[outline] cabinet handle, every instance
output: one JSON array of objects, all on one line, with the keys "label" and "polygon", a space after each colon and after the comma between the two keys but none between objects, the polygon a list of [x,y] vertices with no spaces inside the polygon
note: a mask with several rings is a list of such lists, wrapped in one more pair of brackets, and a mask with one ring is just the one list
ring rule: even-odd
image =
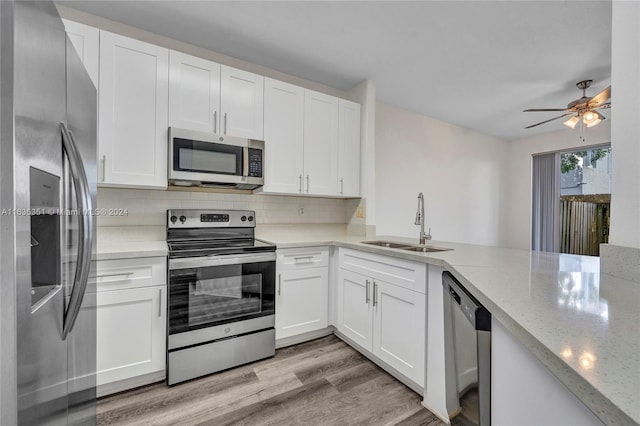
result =
[{"label": "cabinet handle", "polygon": [[87,278],[100,278],[118,276],[129,276],[134,274],[134,272],[122,272],[121,273],[117,273],[103,274],[94,276],[90,276]]},{"label": "cabinet handle", "polygon": [[303,182],[303,177],[301,173],[299,176],[299,192],[302,193],[303,191],[303,185],[302,180]]},{"label": "cabinet handle", "polygon": [[158,310],[158,317],[161,317],[162,311],[162,290],[161,288],[157,291],[159,291],[159,295]]},{"label": "cabinet handle", "polygon": [[306,192],[309,193],[310,180],[310,176],[308,174],[306,177],[307,185]]},{"label": "cabinet handle", "polygon": [[368,304],[370,300],[370,281],[368,280],[366,280],[366,294],[365,298],[366,304]]},{"label": "cabinet handle", "polygon": [[281,294],[281,274],[279,274],[278,277],[278,296],[282,295]]},{"label": "cabinet handle", "polygon": [[373,282],[373,305],[374,307],[377,306],[377,287],[378,287],[376,282],[374,280]]},{"label": "cabinet handle", "polygon": [[101,179],[103,183],[105,181],[106,165],[106,155],[103,155],[101,160],[102,166],[102,177]]},{"label": "cabinet handle", "polygon": [[227,132],[227,113],[224,113],[224,133],[226,136]]},{"label": "cabinet handle", "polygon": [[343,195],[343,178],[341,178],[340,181],[340,195]]},{"label": "cabinet handle", "polygon": [[214,111],[213,116],[214,129],[214,133],[217,133],[217,111]]}]

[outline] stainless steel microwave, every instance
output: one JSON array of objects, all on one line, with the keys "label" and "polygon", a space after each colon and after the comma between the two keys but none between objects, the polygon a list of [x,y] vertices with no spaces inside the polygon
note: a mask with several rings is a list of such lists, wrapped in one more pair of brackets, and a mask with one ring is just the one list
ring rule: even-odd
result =
[{"label": "stainless steel microwave", "polygon": [[168,178],[170,185],[189,186],[220,187],[242,189],[256,189],[264,184],[263,170],[264,152],[264,141],[254,140],[169,127]]}]

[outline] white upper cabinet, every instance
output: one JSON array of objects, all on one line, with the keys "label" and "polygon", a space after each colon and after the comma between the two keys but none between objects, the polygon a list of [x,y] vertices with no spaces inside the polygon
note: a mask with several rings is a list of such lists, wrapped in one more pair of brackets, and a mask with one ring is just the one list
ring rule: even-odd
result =
[{"label": "white upper cabinet", "polygon": [[264,140],[264,77],[255,74],[175,51],[170,51],[170,60],[169,124],[173,127],[216,133],[252,139]]},{"label": "white upper cabinet", "polygon": [[263,140],[264,77],[249,72],[222,65],[221,70],[221,133],[229,135],[259,140]]},{"label": "white upper cabinet", "polygon": [[303,195],[360,197],[360,105],[355,103],[279,81],[265,78],[265,184],[261,191],[268,193],[299,194]]},{"label": "white upper cabinet", "polygon": [[360,128],[361,130],[361,108],[360,104],[342,99],[339,99],[339,119],[338,164],[338,194],[343,196],[360,197],[360,179],[361,139]]},{"label": "white upper cabinet", "polygon": [[220,64],[175,51],[170,51],[169,92],[169,126],[207,132],[218,133],[220,116]]},{"label": "white upper cabinet", "polygon": [[337,195],[338,147],[338,98],[309,90],[305,90],[304,127],[304,192],[308,194],[321,195]]},{"label": "white upper cabinet", "polygon": [[265,177],[264,192],[287,193],[301,193],[303,188],[303,135],[304,89],[300,87],[265,77],[264,121],[265,157],[265,164],[264,173]]},{"label": "white upper cabinet", "polygon": [[167,184],[168,74],[168,49],[104,31],[100,31],[99,138],[99,184],[107,186],[116,186],[166,188]]},{"label": "white upper cabinet", "polygon": [[76,50],[92,81],[96,87],[98,87],[99,61],[99,29],[79,23],[62,19],[68,36]]}]

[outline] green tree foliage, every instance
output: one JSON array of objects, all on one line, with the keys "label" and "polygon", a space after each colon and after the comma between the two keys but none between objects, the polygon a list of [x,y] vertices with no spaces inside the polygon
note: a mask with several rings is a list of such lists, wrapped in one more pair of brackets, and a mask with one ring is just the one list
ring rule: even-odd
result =
[{"label": "green tree foliage", "polygon": [[[587,151],[579,151],[568,153],[561,153],[561,173],[567,173],[581,166],[579,166],[580,159],[584,159],[587,155]],[[596,161],[605,157],[609,152],[609,148],[605,149],[595,149],[591,150],[591,165],[595,165]]]}]

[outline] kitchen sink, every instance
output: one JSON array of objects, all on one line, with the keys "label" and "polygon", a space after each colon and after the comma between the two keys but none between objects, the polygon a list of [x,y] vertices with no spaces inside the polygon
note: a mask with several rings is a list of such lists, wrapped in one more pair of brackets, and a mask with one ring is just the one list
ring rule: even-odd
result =
[{"label": "kitchen sink", "polygon": [[365,244],[374,245],[387,248],[405,248],[409,246],[409,244],[405,243],[399,243],[387,241],[364,241],[361,243]]},{"label": "kitchen sink", "polygon": [[410,246],[408,247],[403,247],[400,249],[404,250],[418,252],[438,252],[451,250],[453,249],[443,248],[439,248],[428,246]]},{"label": "kitchen sink", "polygon": [[379,240],[380,241],[364,241],[361,243],[383,247],[388,248],[392,248],[409,251],[426,253],[427,252],[438,252],[451,250],[453,249],[435,247],[422,245],[417,245],[406,243],[400,243],[396,242]]}]

